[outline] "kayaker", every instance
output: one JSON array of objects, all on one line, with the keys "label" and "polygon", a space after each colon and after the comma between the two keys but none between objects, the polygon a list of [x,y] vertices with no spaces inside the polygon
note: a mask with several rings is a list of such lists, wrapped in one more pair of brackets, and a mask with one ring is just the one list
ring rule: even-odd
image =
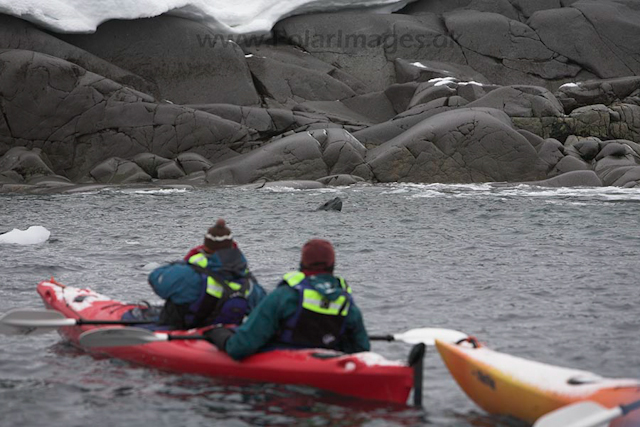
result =
[{"label": "kayaker", "polygon": [[216,327],[205,333],[209,340],[220,349],[225,351],[234,359],[239,360],[259,351],[274,348],[290,347],[297,348],[328,348],[350,353],[370,350],[370,344],[361,313],[352,298],[350,288],[342,278],[333,275],[335,260],[335,252],[330,242],[322,239],[312,239],[305,244],[301,252],[300,270],[287,273],[274,291],[270,293],[248,317],[245,322],[234,331],[224,327]]},{"label": "kayaker", "polygon": [[235,243],[231,232],[223,219],[218,219],[214,226],[207,230],[201,250],[190,256],[186,261],[176,262],[157,268],[149,274],[148,280],[155,293],[166,300],[159,317],[159,323],[177,329],[187,329],[214,324],[240,324],[248,313],[265,297],[266,293],[247,267],[247,260]]}]

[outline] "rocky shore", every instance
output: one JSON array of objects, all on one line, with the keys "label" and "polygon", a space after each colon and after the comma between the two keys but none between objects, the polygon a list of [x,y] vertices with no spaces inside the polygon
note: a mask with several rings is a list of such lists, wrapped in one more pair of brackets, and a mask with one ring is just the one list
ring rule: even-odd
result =
[{"label": "rocky shore", "polygon": [[270,35],[223,36],[199,23],[171,16],[103,23],[94,34],[59,34],[46,31],[15,17],[0,14],[0,192],[65,192],[82,186],[136,184],[207,186],[295,181],[302,186],[347,185],[359,182],[474,183],[486,182],[533,183],[550,186],[610,186],[633,187],[640,185],[640,33],[640,4],[636,1],[551,0],[537,3],[524,0],[420,0],[391,15],[354,11],[293,16],[278,22]]}]

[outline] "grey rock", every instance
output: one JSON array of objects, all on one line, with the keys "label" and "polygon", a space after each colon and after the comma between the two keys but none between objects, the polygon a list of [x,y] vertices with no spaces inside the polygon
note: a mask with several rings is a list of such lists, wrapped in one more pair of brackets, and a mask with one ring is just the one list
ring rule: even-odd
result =
[{"label": "grey rock", "polygon": [[598,175],[605,186],[610,186],[630,169],[636,167],[637,163],[632,155],[628,155],[624,156],[608,156],[602,158],[595,163],[594,170]]},{"label": "grey rock", "polygon": [[407,108],[418,86],[418,83],[412,82],[411,83],[397,84],[393,84],[386,88],[384,92],[391,103],[396,113],[404,112]]},{"label": "grey rock", "polygon": [[568,63],[554,51],[548,48],[548,44],[542,40],[536,31],[527,25],[499,14],[465,10],[459,10],[444,15],[445,24],[458,44],[462,47],[469,66],[486,76],[491,82],[499,84],[537,84],[544,83],[544,79],[557,79],[574,77],[581,68]]},{"label": "grey rock", "polygon": [[299,104],[293,107],[293,111],[300,111],[317,115],[321,115],[325,117],[332,123],[338,124],[349,130],[358,130],[370,126],[372,123],[371,119],[360,114],[347,107],[344,102],[336,101],[308,101]]},{"label": "grey rock", "polygon": [[55,173],[74,180],[86,175],[97,164],[110,157],[130,158],[146,151],[169,159],[184,151],[196,152],[213,162],[239,155],[232,147],[239,147],[252,137],[248,129],[236,123],[199,111],[171,104],[158,104],[150,97],[94,74],[66,61],[32,51],[10,50],[0,52],[0,113],[0,154],[15,146],[40,148],[47,156]]},{"label": "grey rock", "polygon": [[350,174],[369,179],[371,175],[370,167],[364,163],[365,147],[349,133],[340,129],[326,129],[295,134],[274,141],[251,152],[215,165],[206,174],[207,183],[225,185],[247,184],[261,180],[273,181],[292,180],[314,180],[333,174]]},{"label": "grey rock", "polygon": [[205,158],[201,155],[196,153],[185,152],[180,154],[175,158],[176,162],[186,174],[191,174],[197,172],[205,172],[212,167],[212,163]]},{"label": "grey rock", "polygon": [[561,175],[545,180],[530,182],[530,184],[547,187],[599,187],[603,186],[603,183],[595,172],[590,170],[580,170],[565,173]]},{"label": "grey rock", "polygon": [[417,60],[432,60],[465,65],[466,61],[459,47],[449,36],[440,19],[434,15],[412,16],[397,14],[378,14],[359,11],[353,12],[311,14],[287,18],[277,23],[274,29],[280,40],[288,40],[325,62],[333,64],[352,76],[356,76],[368,86],[370,91],[379,91],[396,82],[394,59],[399,58],[409,58]]},{"label": "grey rock", "polygon": [[597,155],[595,158],[596,161],[600,160],[608,156],[617,157],[623,157],[630,154],[631,150],[626,146],[622,144],[616,142],[612,142],[605,145]]},{"label": "grey rock", "polygon": [[624,174],[615,180],[611,185],[616,186],[629,188],[638,186],[640,182],[640,166],[636,166],[625,170]]},{"label": "grey rock", "polygon": [[519,128],[518,133],[519,133],[525,137],[533,147],[537,150],[539,150],[545,142],[545,139],[533,133],[526,130],[520,129]]},{"label": "grey rock", "polygon": [[396,58],[394,62],[395,66],[396,80],[399,83],[414,82],[423,82],[438,78],[454,78],[460,81],[472,81],[489,85],[489,81],[481,74],[470,67],[460,64],[444,63],[439,61],[425,60],[411,62],[401,58]]},{"label": "grey rock", "polygon": [[25,181],[23,176],[13,170],[5,170],[0,172],[0,185],[9,184],[23,184]]},{"label": "grey rock", "polygon": [[90,173],[91,177],[99,183],[120,184],[147,182],[151,182],[151,177],[142,170],[138,165],[131,161],[125,160],[118,158],[110,158],[101,163],[91,170]]},{"label": "grey rock", "polygon": [[175,104],[196,103],[232,103],[242,105],[258,105],[260,101],[245,60],[244,53],[236,44],[225,40],[206,26],[195,21],[166,15],[129,21],[113,20],[101,24],[94,34],[70,34],[60,35],[64,40],[124,69],[141,76],[157,85],[159,98],[169,100]]},{"label": "grey rock", "polygon": [[493,90],[483,97],[470,103],[467,107],[484,107],[502,109],[508,115],[512,117],[544,117],[553,116],[560,117],[564,115],[563,107],[550,91],[541,87],[516,85],[518,86],[507,86]]},{"label": "grey rock", "polygon": [[597,104],[602,104],[606,106],[629,97],[640,89],[640,76],[629,76],[611,79],[607,79],[589,80],[565,84],[559,87],[555,94],[558,100],[563,104],[566,114],[577,108]]},{"label": "grey rock", "polygon": [[143,171],[153,178],[158,178],[158,170],[161,166],[169,163],[173,163],[173,161],[169,159],[161,157],[157,155],[150,153],[142,153],[135,155],[132,159],[132,161],[142,168]]},{"label": "grey rock", "polygon": [[397,113],[392,103],[387,96],[386,91],[380,91],[345,99],[341,102],[348,108],[366,118],[369,123],[380,123],[388,120],[395,116]]},{"label": "grey rock", "polygon": [[611,1],[578,1],[567,7],[559,9],[540,11],[533,14],[528,22],[530,26],[539,36],[542,41],[549,49],[592,72],[599,78],[611,78],[637,74],[640,70],[639,57],[640,49],[635,41],[640,38],[640,13],[623,4]]},{"label": "grey rock", "polygon": [[157,89],[155,85],[139,76],[123,69],[60,39],[51,34],[41,30],[26,21],[10,16],[0,14],[0,49],[17,49],[34,51],[50,55],[78,65],[87,70],[143,92],[157,95]]},{"label": "grey rock", "polygon": [[169,161],[158,166],[155,175],[156,178],[164,180],[180,179],[186,176],[185,172],[176,161]]},{"label": "grey rock", "polygon": [[44,176],[55,175],[51,165],[46,156],[40,148],[30,149],[24,147],[15,147],[8,150],[0,159],[0,172],[7,172],[12,171],[20,175],[23,180],[28,180],[35,176]]},{"label": "grey rock", "polygon": [[565,156],[564,151],[564,146],[558,141],[554,139],[547,139],[538,150],[538,154],[541,160],[548,165],[550,170]]},{"label": "grey rock", "polygon": [[572,156],[566,156],[559,160],[548,175],[551,177],[564,174],[570,172],[590,169],[589,165],[584,161]]},{"label": "grey rock", "polygon": [[317,181],[325,185],[330,186],[348,186],[364,182],[366,181],[361,177],[352,175],[344,174],[338,174],[320,178]]},{"label": "grey rock", "polygon": [[246,59],[259,91],[264,98],[270,98],[276,101],[276,105],[291,107],[301,102],[308,100],[320,101],[339,100],[355,96],[355,92],[346,84],[321,71],[304,68],[298,65],[276,61],[272,59],[253,56]]},{"label": "grey rock", "polygon": [[329,211],[341,211],[342,209],[343,203],[341,198],[340,197],[336,197],[326,202],[317,208],[316,210]]},{"label": "grey rock", "polygon": [[595,138],[591,138],[587,139],[583,139],[576,142],[572,146],[577,152],[581,158],[588,162],[595,159],[600,150],[600,143],[599,139]]},{"label": "grey rock", "polygon": [[484,111],[463,108],[442,113],[425,120],[392,140],[369,151],[366,158],[371,166],[377,180],[381,182],[423,182],[427,183],[444,182],[467,183],[501,181],[513,182],[539,179],[544,176],[545,165],[538,157],[536,151],[527,140],[509,125]]},{"label": "grey rock", "polygon": [[346,85],[356,94],[364,94],[369,91],[365,83],[332,64],[323,61],[315,57],[309,53],[295,46],[281,43],[276,39],[276,44],[256,43],[253,46],[241,45],[244,51],[250,53],[246,56],[250,59],[251,57],[266,58],[279,63],[284,64],[294,65],[301,68],[314,71],[325,75]]},{"label": "grey rock", "polygon": [[255,144],[261,145],[259,141],[254,141],[254,139],[265,139],[291,131],[304,130],[311,126],[322,126],[326,127],[330,125],[329,119],[325,116],[320,114],[314,114],[303,111],[295,111],[277,108],[246,107],[228,104],[199,104],[185,106],[212,114],[224,119],[235,122],[249,129],[251,136],[252,143],[248,151],[255,148]]},{"label": "grey rock", "polygon": [[491,12],[500,14],[512,19],[518,19],[519,13],[512,3],[516,3],[515,1],[503,0],[419,0],[409,4],[398,13],[417,15],[431,13],[442,14],[459,9],[466,9],[475,10],[483,12]]},{"label": "grey rock", "polygon": [[409,104],[408,109],[420,104],[424,104],[440,98],[447,98],[457,94],[457,90],[447,85],[434,85],[428,82],[425,87],[419,86]]}]

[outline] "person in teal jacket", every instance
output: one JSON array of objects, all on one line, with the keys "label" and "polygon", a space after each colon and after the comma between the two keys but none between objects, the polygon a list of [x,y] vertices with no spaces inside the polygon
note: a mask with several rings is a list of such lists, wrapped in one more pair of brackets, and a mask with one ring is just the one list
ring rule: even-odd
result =
[{"label": "person in teal jacket", "polygon": [[352,353],[370,350],[370,344],[361,312],[353,300],[350,288],[344,279],[333,275],[335,260],[335,252],[330,242],[320,239],[312,239],[303,246],[301,257],[300,270],[285,274],[278,287],[265,298],[250,314],[242,325],[233,330],[221,326],[204,333],[211,342],[237,361],[257,352],[277,348],[324,348],[333,349],[347,353]]}]

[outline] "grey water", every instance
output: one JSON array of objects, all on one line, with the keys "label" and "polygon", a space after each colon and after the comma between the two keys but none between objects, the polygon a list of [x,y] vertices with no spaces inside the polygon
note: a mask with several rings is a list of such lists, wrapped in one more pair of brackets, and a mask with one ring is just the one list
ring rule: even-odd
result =
[{"label": "grey water", "polygon": [[[396,333],[419,327],[453,328],[473,335],[492,349],[541,362],[591,371],[606,377],[640,378],[640,286],[640,190],[615,188],[545,189],[525,186],[384,184],[315,190],[228,188],[186,189],[118,188],[58,195],[0,194],[0,232],[39,224],[52,232],[48,242],[36,245],[0,244],[0,314],[12,308],[43,307],[35,291],[36,283],[52,277],[67,285],[89,288],[124,301],[156,300],[145,278],[154,267],[180,258],[193,246],[201,243],[204,231],[220,217],[225,218],[257,278],[270,291],[282,274],[297,267],[301,245],[310,238],[321,237],[334,242],[337,254],[336,272],[349,281],[370,333]],[[159,371],[107,358],[97,358],[68,345],[54,332],[38,336],[0,336],[0,426],[119,426],[151,424],[155,426],[253,425],[364,426],[430,425],[439,426],[525,426],[516,420],[488,415],[467,398],[448,373],[435,349],[429,348],[425,361],[423,409],[343,398],[303,387],[226,381]],[[390,359],[404,360],[411,347],[405,343],[374,342],[372,350]],[[342,212],[315,211],[318,206],[338,195],[344,203]]]}]

